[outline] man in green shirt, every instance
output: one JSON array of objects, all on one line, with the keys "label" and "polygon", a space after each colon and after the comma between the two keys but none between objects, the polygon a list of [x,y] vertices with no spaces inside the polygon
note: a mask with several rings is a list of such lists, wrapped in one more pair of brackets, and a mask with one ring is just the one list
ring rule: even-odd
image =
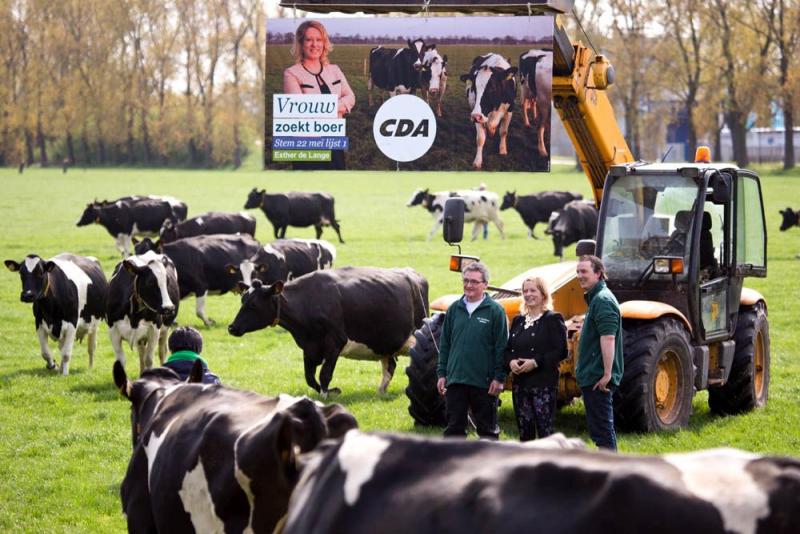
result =
[{"label": "man in green shirt", "polygon": [[444,435],[448,437],[466,437],[467,413],[471,407],[479,437],[497,440],[500,430],[497,424],[497,398],[502,391],[506,375],[503,354],[508,338],[506,315],[504,309],[485,292],[489,279],[488,269],[479,261],[466,266],[462,274],[464,296],[449,307],[445,317],[440,342],[437,372],[438,377],[437,387],[441,395],[445,396],[447,424]]},{"label": "man in green shirt", "polygon": [[622,324],[619,304],[616,298],[606,285],[607,276],[601,259],[592,255],[580,256],[576,271],[578,281],[585,293],[584,297],[589,307],[584,319],[580,335],[578,361],[576,370],[577,380],[583,396],[588,429],[592,439],[598,447],[616,451],[616,437],[614,428],[613,405],[613,394],[622,379],[624,365],[622,345]]}]

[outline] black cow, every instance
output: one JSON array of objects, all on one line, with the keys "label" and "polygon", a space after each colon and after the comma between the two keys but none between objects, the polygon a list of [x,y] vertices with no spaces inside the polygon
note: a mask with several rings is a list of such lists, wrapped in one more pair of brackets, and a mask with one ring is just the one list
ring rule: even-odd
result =
[{"label": "black cow", "polygon": [[512,192],[506,191],[500,209],[505,210],[513,207],[520,215],[528,229],[528,236],[539,240],[534,231],[536,223],[548,223],[552,212],[562,209],[564,205],[573,200],[581,200],[583,195],[562,191],[548,191],[527,195],[516,195],[516,191]]},{"label": "black cow", "polygon": [[596,235],[598,213],[592,201],[575,200],[568,203],[560,210],[553,212],[546,233],[552,236],[554,247],[554,255],[563,259],[563,248],[577,242],[582,239],[594,239]]},{"label": "black cow", "polygon": [[370,50],[369,60],[368,97],[369,106],[373,105],[372,91],[375,86],[390,93],[392,97],[398,94],[412,94],[421,87],[420,82],[420,73],[425,52],[435,45],[427,46],[421,38],[412,42],[409,38],[406,48],[398,49],[379,46]]},{"label": "black cow", "polygon": [[284,239],[275,241],[260,248],[256,254],[238,264],[232,264],[227,267],[230,274],[237,275],[248,287],[255,278],[268,285],[278,281],[290,281],[301,276],[320,269],[331,269],[336,256],[336,248],[325,240]]},{"label": "black cow", "polygon": [[116,359],[124,366],[125,356],[121,341],[126,341],[132,346],[137,346],[140,362],[140,372],[152,367],[156,343],[159,349],[159,357],[162,365],[166,358],[166,344],[169,327],[173,324],[178,313],[179,301],[179,293],[176,268],[173,263],[167,256],[150,251],[144,254],[133,256],[117,264],[109,282],[107,297],[106,320],[110,328],[109,332]]},{"label": "black cow", "polygon": [[493,137],[500,126],[499,155],[508,155],[507,137],[516,95],[516,83],[514,77],[518,69],[511,66],[503,56],[493,53],[474,58],[469,73],[460,76],[461,81],[465,82],[468,101],[471,109],[470,120],[475,123],[477,150],[473,165],[477,170],[483,167],[483,149],[487,133]]},{"label": "black cow", "polygon": [[32,304],[34,318],[42,356],[47,363],[47,369],[54,369],[56,365],[48,345],[48,336],[58,341],[61,355],[61,373],[67,376],[75,340],[81,341],[88,334],[89,367],[93,367],[93,360],[96,347],[96,329],[105,316],[107,282],[101,266],[95,258],[62,253],[46,261],[34,253],[27,255],[23,261],[5,260],[6,267],[13,272],[19,272],[22,284],[21,301]]},{"label": "black cow", "polygon": [[176,223],[178,218],[170,202],[160,199],[151,199],[147,198],[135,200],[119,200],[112,202],[92,203],[88,204],[76,226],[84,226],[94,222],[103,226],[116,241],[117,248],[126,258],[129,254],[133,235],[152,236],[157,236],[166,219]]},{"label": "black cow", "polygon": [[[279,325],[288,330],[304,354],[305,379],[308,385],[325,396],[339,392],[338,388],[328,389],[339,354],[352,359],[381,360],[384,374],[378,392],[385,393],[396,367],[396,355],[407,351],[415,330],[420,327],[428,309],[428,284],[424,277],[412,269],[387,269],[367,267],[348,267],[340,269],[319,270],[284,284],[280,281],[266,287],[256,279],[242,297],[242,306],[228,330],[235,337],[270,326]],[[321,364],[320,383],[315,378],[316,367]]]},{"label": "black cow", "polygon": [[631,456],[577,449],[560,450],[506,442],[447,440],[352,431],[340,442],[320,445],[313,453],[291,498],[283,534],[348,532],[353,533],[490,533],[499,531],[565,533],[720,533],[785,534],[796,532],[800,519],[800,460],[792,458],[758,455],[734,449],[718,449],[660,456]]},{"label": "black cow", "polygon": [[800,211],[796,211],[789,207],[779,212],[784,217],[779,231],[785,231],[794,226],[800,226]]},{"label": "black cow", "polygon": [[344,243],[341,237],[339,224],[335,217],[334,206],[334,199],[330,194],[319,192],[314,193],[302,192],[293,192],[269,194],[264,190],[259,191],[254,187],[249,194],[245,205],[245,209],[261,208],[267,218],[273,226],[275,239],[284,239],[288,226],[303,227],[314,226],[317,240],[322,236],[322,226],[332,226],[336,232],[340,243]]},{"label": "black cow", "polygon": [[165,221],[159,232],[159,238],[162,243],[172,242],[177,239],[201,235],[222,234],[245,234],[255,237],[256,219],[247,213],[209,212],[175,224],[169,219]]},{"label": "black cow", "polygon": [[[149,195],[132,195],[119,198],[111,201],[105,200],[100,201],[96,200],[92,203],[88,204],[87,207],[100,207],[114,204],[118,202],[136,203],[141,201],[152,200],[157,200],[169,203],[175,216],[178,221],[182,221],[186,220],[188,212],[188,208],[185,202],[171,196]],[[88,225],[94,222],[93,214],[92,210],[86,211],[86,209],[79,220],[78,226]]]},{"label": "black cow", "polygon": [[180,300],[194,294],[196,297],[196,314],[208,327],[216,323],[206,315],[205,308],[206,297],[210,294],[223,294],[236,288],[240,279],[229,272],[228,266],[232,264],[237,265],[255,255],[261,247],[259,242],[247,235],[212,234],[184,238],[168,243],[159,242],[153,243],[148,237],[136,245],[136,253],[140,254],[150,250],[161,252],[170,258],[174,264],[178,274],[178,281]]},{"label": "black cow", "polygon": [[127,519],[129,532],[237,532],[270,533],[286,511],[290,494],[300,474],[296,453],[310,451],[324,438],[338,438],[357,425],[355,419],[338,404],[325,406],[307,398],[269,397],[224,387],[182,382],[171,369],[159,368],[146,371],[133,384],[128,380],[122,364],[114,364],[114,381],[120,392],[131,401],[133,452],[120,491],[123,511]]}]

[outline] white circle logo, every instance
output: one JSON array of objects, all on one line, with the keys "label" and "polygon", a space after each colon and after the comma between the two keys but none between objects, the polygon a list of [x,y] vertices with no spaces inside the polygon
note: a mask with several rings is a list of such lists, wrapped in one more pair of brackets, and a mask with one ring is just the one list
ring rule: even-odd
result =
[{"label": "white circle logo", "polygon": [[415,160],[423,156],[431,147],[435,139],[437,126],[435,117],[431,108],[424,100],[412,95],[398,95],[387,100],[378,110],[375,116],[373,126],[373,135],[376,143],[381,152],[391,159],[400,162],[407,162]]}]

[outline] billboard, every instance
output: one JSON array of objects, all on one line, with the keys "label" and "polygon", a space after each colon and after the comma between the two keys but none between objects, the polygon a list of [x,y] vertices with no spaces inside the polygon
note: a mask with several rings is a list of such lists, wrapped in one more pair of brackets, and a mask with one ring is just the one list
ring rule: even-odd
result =
[{"label": "billboard", "polygon": [[495,16],[420,17],[380,16],[376,17],[275,19],[267,21],[266,76],[266,165],[268,169],[346,170],[549,171],[553,19],[548,16],[521,17]]}]

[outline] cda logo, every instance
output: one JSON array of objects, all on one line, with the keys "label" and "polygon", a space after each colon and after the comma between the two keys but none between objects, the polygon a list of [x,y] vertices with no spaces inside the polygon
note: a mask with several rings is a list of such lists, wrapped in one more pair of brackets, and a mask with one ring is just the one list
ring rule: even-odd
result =
[{"label": "cda logo", "polygon": [[432,110],[428,104],[422,99],[412,95],[398,95],[386,101],[378,110],[375,116],[373,126],[373,135],[376,143],[381,152],[391,159],[400,162],[407,162],[415,160],[423,156],[431,147],[436,136],[437,124]]}]

